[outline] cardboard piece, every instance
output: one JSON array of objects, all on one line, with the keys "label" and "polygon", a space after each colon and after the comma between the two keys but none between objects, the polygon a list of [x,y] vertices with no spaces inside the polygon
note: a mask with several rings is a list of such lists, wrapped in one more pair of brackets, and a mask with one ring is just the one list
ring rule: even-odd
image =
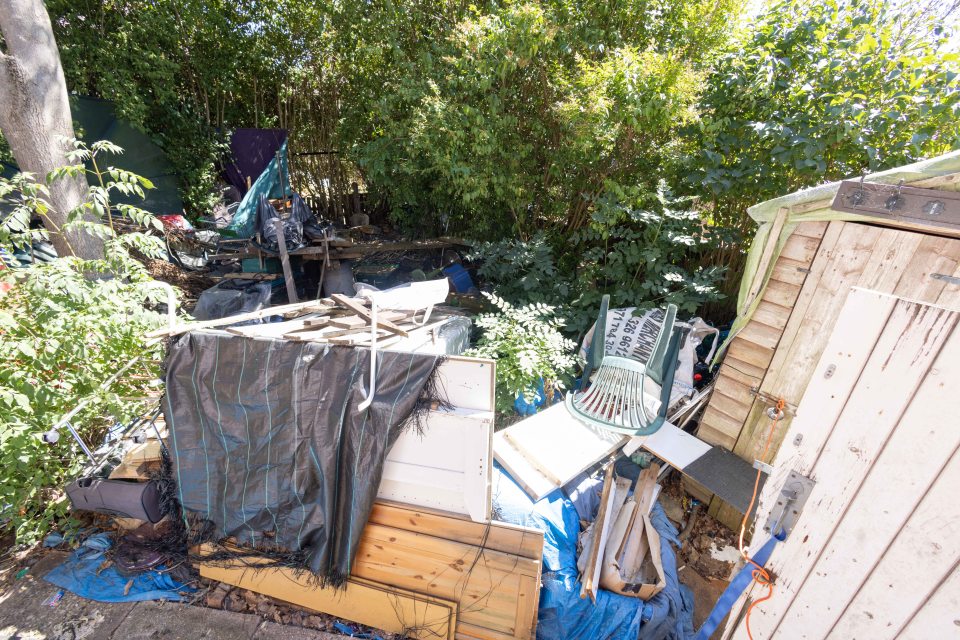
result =
[{"label": "cardboard piece", "polygon": [[[660,549],[660,539],[647,514],[643,514],[642,518],[632,519],[633,505],[629,502],[620,511],[604,556],[600,580],[600,587],[624,595],[647,600],[659,593],[666,585]],[[622,548],[635,537],[639,537],[644,554],[635,573],[628,575],[622,572],[621,564],[626,565],[622,557],[618,557],[617,550]],[[631,529],[626,529],[631,519],[636,523]],[[624,536],[622,540],[615,539],[618,533]]]}]

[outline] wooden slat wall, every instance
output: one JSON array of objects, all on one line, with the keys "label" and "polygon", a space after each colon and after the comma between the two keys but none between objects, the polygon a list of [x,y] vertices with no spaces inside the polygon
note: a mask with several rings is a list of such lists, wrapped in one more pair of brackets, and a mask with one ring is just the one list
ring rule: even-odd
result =
[{"label": "wooden slat wall", "polygon": [[730,344],[718,376],[710,403],[701,421],[698,435],[703,441],[733,450],[753,403],[751,389],[759,386],[773,357],[775,351],[827,227],[825,222],[808,222],[798,225],[787,241],[773,268],[771,279],[751,320]]},{"label": "wooden slat wall", "polygon": [[[752,320],[731,343],[717,379],[715,390],[702,420],[698,436],[705,441],[728,448],[749,462],[760,458],[770,423],[765,411],[770,406],[749,391],[754,387],[773,397],[783,397],[793,408],[799,403],[851,287],[858,286],[960,310],[960,286],[932,275],[960,277],[960,240],[908,230],[850,222],[799,224],[774,267],[771,281]],[[709,513],[734,529],[740,526],[742,514],[714,498]],[[764,462],[770,462],[775,456],[790,425],[790,415],[779,424]],[[940,178],[914,184],[956,191],[956,180]],[[691,491],[702,499],[706,498],[701,487],[691,487]]]},{"label": "wooden slat wall", "polygon": [[[776,578],[773,596],[751,610],[750,630],[756,638],[824,639],[829,638],[935,638],[956,636],[958,566],[960,562],[960,515],[955,496],[960,479],[960,433],[953,419],[959,405],[953,383],[960,373],[960,313],[857,288],[842,306],[801,403],[791,433],[804,436],[797,445],[787,445],[777,454],[773,475],[764,488],[758,513],[765,520],[790,470],[812,477],[817,482],[795,527],[774,552],[767,566]],[[724,637],[746,638],[745,606],[754,598],[766,596],[766,588],[756,586],[738,601]]]}]

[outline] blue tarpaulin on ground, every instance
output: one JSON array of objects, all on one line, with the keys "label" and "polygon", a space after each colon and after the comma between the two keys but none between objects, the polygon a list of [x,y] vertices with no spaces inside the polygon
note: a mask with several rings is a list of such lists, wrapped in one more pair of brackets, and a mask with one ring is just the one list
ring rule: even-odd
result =
[{"label": "blue tarpaulin on ground", "polygon": [[600,589],[595,603],[588,599],[581,599],[576,563],[577,541],[580,530],[580,510],[595,516],[599,501],[594,494],[601,481],[596,478],[587,478],[572,490],[573,500],[558,489],[534,504],[504,470],[497,466],[494,473],[493,498],[495,511],[500,520],[544,530],[543,574],[538,617],[537,638],[543,640],[593,640],[601,638],[611,640],[684,640],[693,636],[693,597],[689,589],[679,583],[673,546],[678,543],[677,532],[658,503],[651,512],[651,520],[661,539],[661,551],[666,587],[649,602]]},{"label": "blue tarpaulin on ground", "polygon": [[44,576],[45,580],[84,598],[102,602],[128,602],[152,600],[181,601],[196,589],[177,582],[161,570],[144,572],[132,578],[121,575],[113,565],[98,572],[104,561],[104,553],[112,543],[110,533],[91,536],[60,565]]}]

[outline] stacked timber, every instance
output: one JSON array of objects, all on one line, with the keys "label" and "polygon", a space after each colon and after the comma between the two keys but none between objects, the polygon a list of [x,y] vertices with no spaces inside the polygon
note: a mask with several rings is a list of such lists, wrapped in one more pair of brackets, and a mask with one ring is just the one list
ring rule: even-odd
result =
[{"label": "stacked timber", "polygon": [[385,503],[376,503],[356,553],[347,589],[341,591],[320,587],[309,573],[282,568],[252,569],[249,557],[229,563],[199,564],[201,576],[252,590],[285,601],[393,632],[420,638],[499,640],[535,637],[544,535],[539,530],[498,522],[477,523],[457,516]]}]

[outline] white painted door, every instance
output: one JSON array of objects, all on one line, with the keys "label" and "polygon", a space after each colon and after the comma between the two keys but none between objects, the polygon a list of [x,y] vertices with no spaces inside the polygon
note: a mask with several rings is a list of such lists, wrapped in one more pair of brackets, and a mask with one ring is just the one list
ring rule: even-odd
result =
[{"label": "white painted door", "polygon": [[[788,473],[793,470],[817,482],[792,533],[774,551],[767,566],[776,578],[772,597],[751,609],[749,626],[753,639],[811,639],[960,638],[960,499],[960,331],[956,330],[960,313],[862,289],[851,290],[762,492],[757,523],[764,524]],[[734,607],[724,638],[747,638],[746,611],[766,590],[755,585]],[[769,539],[761,530],[754,538],[757,549]]]}]

